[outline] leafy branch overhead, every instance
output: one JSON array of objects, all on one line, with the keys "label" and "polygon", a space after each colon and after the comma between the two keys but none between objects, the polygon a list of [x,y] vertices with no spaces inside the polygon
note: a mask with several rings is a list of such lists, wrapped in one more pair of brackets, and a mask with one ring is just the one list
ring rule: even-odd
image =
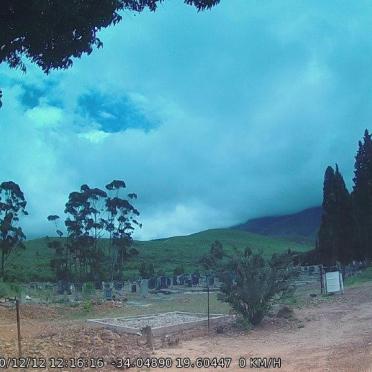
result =
[{"label": "leafy branch overhead", "polygon": [[[97,35],[100,30],[116,24],[122,20],[121,12],[126,11],[139,13],[146,9],[154,12],[163,0],[72,0],[68,1],[52,0],[2,0],[0,10],[0,63],[5,62],[12,68],[19,68],[23,71],[27,70],[22,58],[25,57],[37,65],[47,74],[53,69],[68,69],[73,63],[73,58],[79,58],[84,54],[91,54],[94,47],[99,48],[104,45]],[[184,0],[184,3],[196,7],[198,11],[209,9],[219,3],[221,0]]]}]

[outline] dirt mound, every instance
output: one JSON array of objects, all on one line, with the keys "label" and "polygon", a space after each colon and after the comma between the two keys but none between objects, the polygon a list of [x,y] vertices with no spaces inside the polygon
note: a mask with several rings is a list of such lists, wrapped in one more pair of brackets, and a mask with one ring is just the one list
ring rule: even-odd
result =
[{"label": "dirt mound", "polygon": [[[86,325],[65,324],[62,328],[61,325],[43,329],[38,337],[25,337],[22,341],[22,350],[23,354],[31,357],[46,358],[61,356],[64,358],[76,358],[80,357],[93,358],[101,357],[107,362],[124,356],[130,358],[150,356],[150,352],[145,345],[138,344],[138,337],[134,335],[121,335],[107,329],[102,328],[92,328]],[[15,338],[12,342],[0,342],[0,354],[5,357],[17,357],[17,346]],[[105,370],[110,370],[108,366]]]}]

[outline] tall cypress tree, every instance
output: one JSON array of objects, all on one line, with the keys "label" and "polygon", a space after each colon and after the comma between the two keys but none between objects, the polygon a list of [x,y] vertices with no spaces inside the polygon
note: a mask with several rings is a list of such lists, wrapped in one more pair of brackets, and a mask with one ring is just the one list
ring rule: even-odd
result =
[{"label": "tall cypress tree", "polygon": [[334,193],[335,187],[335,176],[333,168],[329,166],[325,171],[323,189],[323,201],[322,205],[323,211],[321,221],[320,229],[319,229],[317,246],[320,262],[327,265],[331,263],[336,260],[336,253],[334,243],[334,232],[332,227],[333,223],[332,217],[334,213],[335,197]]},{"label": "tall cypress tree", "polygon": [[351,198],[337,164],[335,171],[331,166],[327,167],[324,178],[323,197],[323,211],[321,223],[318,236],[317,249],[320,260],[323,264],[330,265],[335,264],[337,260],[343,264],[350,262],[355,255],[354,232],[354,222],[353,218]]},{"label": "tall cypress tree", "polygon": [[363,142],[359,140],[359,148],[355,158],[354,183],[353,194],[352,192],[353,207],[357,224],[357,235],[359,251],[362,257],[372,258],[372,140],[367,128],[364,134]]},{"label": "tall cypress tree", "polygon": [[356,249],[355,238],[355,223],[353,215],[352,201],[351,196],[346,187],[343,177],[340,172],[336,164],[335,176],[336,198],[335,223],[336,236],[335,236],[337,251],[337,259],[343,264],[349,263],[358,256]]}]

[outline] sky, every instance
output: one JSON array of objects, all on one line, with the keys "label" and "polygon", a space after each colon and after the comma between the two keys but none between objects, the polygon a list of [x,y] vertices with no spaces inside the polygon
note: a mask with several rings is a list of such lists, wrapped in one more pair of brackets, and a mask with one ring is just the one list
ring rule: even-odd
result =
[{"label": "sky", "polygon": [[366,128],[372,128],[372,3],[365,1],[340,1],[336,2],[285,0],[224,0],[212,10],[199,13],[181,1],[167,0],[153,13],[123,14],[124,21],[99,33],[105,46],[76,61],[71,69],[44,74],[38,67],[28,64],[26,74],[0,64],[0,87],[4,90],[3,106],[0,110],[0,180],[14,180],[20,185],[28,202],[29,216],[21,221],[28,238],[53,234],[54,229],[45,218],[52,213],[62,215],[69,192],[78,190],[82,184],[101,188],[114,179],[125,180],[128,192],[138,193],[136,204],[143,227],[135,232],[134,238],[142,240],[188,234],[211,228],[228,227],[255,217],[292,213],[321,203],[323,176],[326,167],[337,162],[351,191],[354,160],[358,142]]}]

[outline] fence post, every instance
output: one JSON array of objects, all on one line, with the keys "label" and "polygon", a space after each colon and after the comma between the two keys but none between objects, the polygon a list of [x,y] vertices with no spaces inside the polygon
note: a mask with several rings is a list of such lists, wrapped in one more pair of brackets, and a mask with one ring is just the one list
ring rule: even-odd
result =
[{"label": "fence post", "polygon": [[18,345],[18,351],[20,359],[22,355],[21,346],[21,337],[20,322],[20,318],[19,303],[19,299],[16,299],[16,309],[17,327]]},{"label": "fence post", "polygon": [[208,324],[208,332],[209,334],[210,326],[210,296],[209,283],[208,281],[207,290],[207,308]]}]

